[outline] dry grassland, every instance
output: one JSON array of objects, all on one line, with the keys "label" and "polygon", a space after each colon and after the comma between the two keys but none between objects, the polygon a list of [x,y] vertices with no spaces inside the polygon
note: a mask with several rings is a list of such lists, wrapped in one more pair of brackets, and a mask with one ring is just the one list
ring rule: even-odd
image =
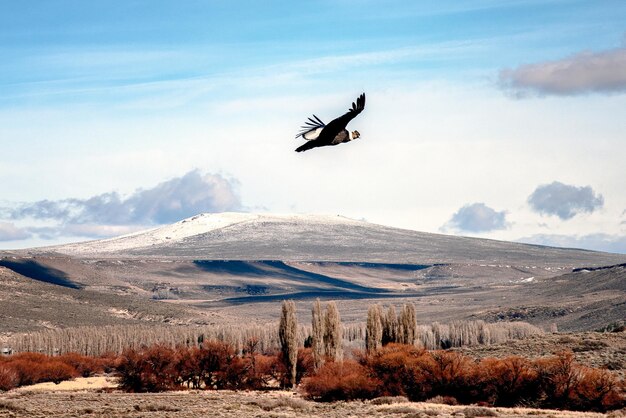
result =
[{"label": "dry grassland", "polygon": [[[473,406],[453,406],[429,403],[417,403],[407,402],[403,399],[378,399],[362,402],[317,403],[304,400],[294,393],[281,391],[263,392],[254,391],[246,392],[223,391],[217,392],[195,391],[143,394],[132,394],[115,391],[57,391],[21,390],[0,394],[0,417],[149,417],[327,417],[331,418],[364,417],[396,417],[401,418],[444,417],[499,417],[503,418],[524,417],[554,418],[603,417],[604,414],[518,408],[488,408]],[[608,416],[626,416],[619,411]]]}]

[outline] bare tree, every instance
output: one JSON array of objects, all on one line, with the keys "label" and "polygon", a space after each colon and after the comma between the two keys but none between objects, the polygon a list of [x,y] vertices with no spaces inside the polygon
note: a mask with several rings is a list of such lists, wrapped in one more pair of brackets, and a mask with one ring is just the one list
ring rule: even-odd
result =
[{"label": "bare tree", "polygon": [[289,381],[294,389],[296,385],[297,348],[297,334],[298,332],[295,303],[292,301],[283,301],[282,310],[279,326],[279,338],[284,361],[288,372]]},{"label": "bare tree", "polygon": [[339,312],[335,303],[336,302],[328,302],[326,308],[324,338],[325,353],[328,357],[338,361],[342,360],[343,356],[343,349],[342,345],[343,335]]},{"label": "bare tree", "polygon": [[367,352],[372,352],[378,349],[382,346],[382,325],[381,316],[382,309],[380,305],[376,304],[377,305],[371,305],[368,309],[365,342]]},{"label": "bare tree", "polygon": [[394,306],[390,305],[385,315],[383,315],[381,319],[382,323],[382,345],[384,346],[390,343],[398,342],[398,320]]},{"label": "bare tree", "polygon": [[320,301],[318,298],[314,304],[312,310],[312,333],[311,335],[312,349],[314,361],[314,366],[316,370],[323,364],[324,354],[324,344],[325,324]]},{"label": "bare tree", "polygon": [[402,336],[399,342],[412,345],[415,343],[416,337],[417,324],[416,319],[416,314],[414,305],[409,303],[404,305],[401,311],[399,320]]}]

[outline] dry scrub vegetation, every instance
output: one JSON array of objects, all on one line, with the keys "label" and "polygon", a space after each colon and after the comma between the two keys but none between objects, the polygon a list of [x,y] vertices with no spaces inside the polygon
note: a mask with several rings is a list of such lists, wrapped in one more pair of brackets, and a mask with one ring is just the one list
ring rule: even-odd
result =
[{"label": "dry scrub vegetation", "polygon": [[[366,328],[343,328],[335,303],[328,303],[324,312],[319,301],[313,306],[312,325],[309,329],[297,325],[294,302],[284,302],[279,328],[253,328],[196,334],[182,333],[160,335],[166,341],[140,344],[137,335],[126,334],[131,342],[120,352],[95,356],[70,353],[50,356],[40,353],[26,352],[0,357],[0,390],[10,391],[1,397],[0,414],[24,415],[29,408],[10,400],[21,398],[10,389],[41,382],[54,382],[106,373],[117,375],[119,389],[129,393],[146,393],[145,399],[152,399],[152,393],[175,392],[181,397],[201,402],[203,395],[218,392],[241,398],[251,391],[253,400],[224,407],[226,412],[257,415],[270,412],[277,416],[316,414],[325,409],[320,404],[328,404],[330,409],[342,409],[344,400],[364,408],[364,413],[413,417],[434,416],[525,416],[526,412],[513,415],[496,408],[503,407],[551,408],[592,412],[609,412],[618,417],[626,406],[626,383],[610,367],[596,368],[577,363],[573,350],[532,358],[517,355],[491,356],[471,356],[449,347],[494,347],[496,341],[540,335],[528,324],[489,324],[479,321],[418,326],[412,305],[404,305],[397,316],[393,306],[385,311],[379,304],[369,308]],[[86,408],[73,414],[140,415],[148,412],[175,416],[194,416],[193,410],[173,403],[138,403],[126,411]],[[36,334],[49,347],[72,347],[72,333]],[[596,350],[608,346],[600,340],[583,339],[577,344],[578,352]],[[80,340],[84,351],[105,349],[104,339]],[[289,388],[297,391],[300,397],[277,398],[271,394]],[[440,405],[426,410],[416,405],[415,401]],[[118,334],[107,338],[117,346],[124,342]],[[47,341],[41,335],[56,336]],[[124,398],[119,393],[111,398]],[[232,390],[245,393],[231,394]]]},{"label": "dry scrub vegetation", "polygon": [[[575,362],[571,353],[531,360],[520,357],[486,358],[478,361],[454,351],[429,351],[410,345],[393,343],[369,353],[359,351],[352,360],[334,361],[330,358],[315,372],[311,349],[298,349],[296,383],[302,396],[308,399],[325,402],[375,399],[381,397],[405,397],[411,401],[435,401],[450,404],[493,406],[526,406],[602,412],[626,407],[626,385],[608,371],[582,366]],[[103,372],[111,366],[119,378],[120,389],[130,392],[149,392],[176,391],[187,388],[214,390],[273,390],[292,386],[291,373],[282,353],[271,355],[257,353],[253,342],[249,343],[246,351],[239,356],[230,345],[220,342],[207,342],[200,347],[179,347],[174,349],[158,345],[139,350],[129,349],[116,358],[93,358],[76,355],[52,357],[31,353],[25,353],[3,358],[0,364],[0,379],[4,389],[45,381],[59,382],[80,375],[84,376]]]}]

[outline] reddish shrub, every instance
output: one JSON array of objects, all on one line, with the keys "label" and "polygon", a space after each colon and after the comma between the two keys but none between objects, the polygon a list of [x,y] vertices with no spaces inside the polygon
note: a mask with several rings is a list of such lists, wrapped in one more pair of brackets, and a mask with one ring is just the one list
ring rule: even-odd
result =
[{"label": "reddish shrub", "polygon": [[40,381],[42,361],[36,362],[29,360],[21,358],[17,358],[8,364],[14,369],[18,376],[18,386],[32,385]]},{"label": "reddish shrub", "polygon": [[39,377],[38,382],[53,382],[58,385],[61,381],[73,379],[78,376],[76,369],[69,365],[58,360],[50,360],[40,364]]},{"label": "reddish shrub", "polygon": [[276,356],[266,355],[257,355],[255,358],[255,364],[252,371],[258,383],[257,389],[269,386],[270,382],[272,378],[272,366],[276,360]]},{"label": "reddish shrub", "polygon": [[384,383],[381,394],[387,396],[406,396],[415,401],[424,399],[429,396],[431,387],[427,379],[423,364],[430,358],[425,350],[408,345],[391,343],[359,361],[370,370],[372,375]]},{"label": "reddish shrub", "polygon": [[4,364],[12,369],[17,377],[17,386],[22,386],[51,381],[57,384],[64,380],[69,380],[79,375],[75,368],[55,358],[37,354],[33,356],[29,355],[18,355],[11,359],[11,361]]},{"label": "reddish shrub", "polygon": [[248,389],[263,389],[268,387],[277,374],[276,367],[280,369],[280,377],[285,379],[286,371],[284,364],[275,356],[257,354],[253,355],[249,354],[241,358],[241,362],[233,362],[232,365],[242,367],[240,376],[236,387]]},{"label": "reddish shrub", "polygon": [[328,362],[323,365],[314,376],[304,379],[302,389],[307,397],[313,399],[327,402],[339,400],[368,399],[376,397],[378,393],[377,389],[380,382],[369,376],[365,367],[354,361],[347,360],[342,362]]},{"label": "reddish shrub", "polygon": [[531,361],[517,356],[502,359],[488,358],[481,361],[478,366],[477,373],[477,385],[480,389],[481,393],[479,395],[480,399],[492,405],[503,406],[514,406],[527,401],[535,397],[539,386],[538,374]]},{"label": "reddish shrub", "polygon": [[621,408],[626,406],[626,400],[623,389],[615,377],[608,371],[584,367],[580,367],[580,371],[579,380],[572,395],[571,405],[574,409],[598,411],[604,412],[608,410]]},{"label": "reddish shrub", "polygon": [[[243,352],[243,367],[242,372],[237,383],[238,387],[249,389],[262,389],[267,387],[274,375],[273,369],[277,360],[276,356],[258,354],[259,340],[254,338],[246,343]],[[282,370],[286,370],[283,363]],[[283,372],[280,376],[284,376]]]},{"label": "reddish shrub", "polygon": [[554,357],[540,359],[535,361],[535,367],[539,375],[540,382],[540,391],[542,392],[543,406],[554,408],[566,408],[574,394],[576,386],[580,377],[580,370],[574,366],[573,354],[570,352],[562,352]]},{"label": "reddish shrub", "polygon": [[42,363],[49,360],[50,356],[41,353],[29,352],[21,352],[8,357],[8,362],[23,361],[35,363]]},{"label": "reddish shrub", "polygon": [[112,353],[105,353],[96,359],[97,363],[104,373],[110,373],[114,371],[118,360],[118,354]]},{"label": "reddish shrub", "polygon": [[453,397],[461,403],[469,403],[476,400],[478,387],[476,384],[477,378],[477,369],[476,364],[470,359],[457,352],[439,350],[430,352],[429,355],[430,359],[423,361],[420,365],[426,377],[426,381],[430,382],[432,387],[431,392],[432,396],[440,395]]},{"label": "reddish shrub", "polygon": [[313,374],[315,366],[315,360],[314,362],[313,352],[311,348],[300,348],[298,351],[296,367],[296,383],[299,384],[303,378],[307,377]]},{"label": "reddish shrub", "polygon": [[139,352],[133,349],[125,350],[119,358],[116,367],[120,380],[120,387],[131,392],[159,392],[174,388],[177,384],[176,379],[176,374],[172,367],[174,363],[174,354],[173,350],[161,345],[154,345]]},{"label": "reddish shrub", "polygon": [[92,357],[81,355],[77,353],[68,353],[55,358],[60,361],[74,368],[79,375],[83,377],[88,377],[104,371],[104,366],[100,359]]},{"label": "reddish shrub", "polygon": [[19,386],[19,377],[17,371],[7,362],[0,362],[0,391],[7,391]]},{"label": "reddish shrub", "polygon": [[207,389],[215,388],[216,389],[223,389],[227,387],[232,377],[232,371],[228,373],[227,369],[236,357],[234,350],[231,346],[223,342],[211,341],[205,341],[196,354],[197,357],[199,377]]},{"label": "reddish shrub", "polygon": [[620,408],[626,405],[626,399],[623,385],[609,371],[583,367],[575,363],[571,352],[563,352],[554,357],[537,360],[534,365],[539,375],[542,398],[542,406],[548,407],[589,411],[603,411]]},{"label": "reddish shrub", "polygon": [[186,384],[187,387],[199,388],[200,383],[199,372],[199,363],[198,348],[194,347],[179,346],[176,350],[175,355],[175,360],[173,365],[173,369],[176,376],[176,381],[182,384]]}]

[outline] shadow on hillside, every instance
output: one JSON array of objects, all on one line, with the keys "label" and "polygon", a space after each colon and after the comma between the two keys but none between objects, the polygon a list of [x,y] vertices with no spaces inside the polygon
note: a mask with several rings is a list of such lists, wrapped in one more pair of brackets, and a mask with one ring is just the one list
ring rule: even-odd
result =
[{"label": "shadow on hillside", "polygon": [[21,275],[38,281],[75,289],[80,289],[81,286],[71,281],[63,271],[45,266],[32,260],[23,260],[15,261],[3,259],[4,260],[0,260],[0,266],[5,267]]},{"label": "shadow on hillside", "polygon": [[284,279],[298,282],[307,286],[324,284],[337,288],[357,292],[381,294],[388,293],[388,290],[372,287],[359,285],[349,281],[303,270],[290,266],[281,261],[266,260],[252,261],[194,260],[194,264],[199,268],[205,271],[213,273],[248,277],[261,278]]},{"label": "shadow on hillside", "polygon": [[281,300],[313,300],[317,298],[324,300],[345,300],[378,299],[415,298],[437,294],[441,295],[448,294],[455,294],[471,292],[471,289],[463,289],[458,286],[439,286],[430,288],[426,291],[412,292],[393,292],[385,290],[381,290],[377,292],[363,292],[355,291],[315,289],[277,294],[264,294],[224,298],[224,299],[207,302],[201,302],[193,305],[204,308],[213,308],[244,304],[283,301]]}]

